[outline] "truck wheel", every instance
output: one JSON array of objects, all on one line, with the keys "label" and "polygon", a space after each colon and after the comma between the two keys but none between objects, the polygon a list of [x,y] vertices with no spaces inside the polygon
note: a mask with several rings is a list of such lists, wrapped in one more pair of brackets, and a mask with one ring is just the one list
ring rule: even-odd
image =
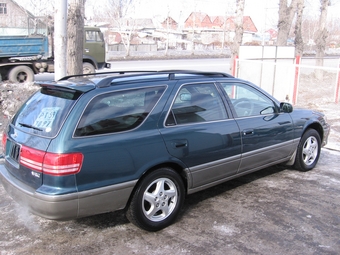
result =
[{"label": "truck wheel", "polygon": [[8,76],[9,81],[16,83],[31,82],[35,81],[34,80],[34,75],[33,71],[30,67],[22,65],[21,66],[17,66],[11,69]]},{"label": "truck wheel", "polygon": [[91,63],[85,62],[83,64],[83,74],[86,74],[95,73],[95,68]]}]

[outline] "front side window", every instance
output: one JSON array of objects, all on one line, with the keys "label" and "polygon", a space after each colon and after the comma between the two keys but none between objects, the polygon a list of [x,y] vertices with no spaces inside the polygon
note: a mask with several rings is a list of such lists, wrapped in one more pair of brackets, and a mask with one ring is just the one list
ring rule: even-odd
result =
[{"label": "front side window", "polygon": [[101,42],[105,41],[103,39],[102,33],[98,31],[86,31],[85,34],[86,42]]},{"label": "front side window", "polygon": [[112,133],[127,131],[136,128],[144,121],[158,101],[165,89],[164,85],[159,87],[142,88],[130,90],[118,91],[116,92],[103,94],[96,97],[88,104],[80,120],[74,135],[79,137]]},{"label": "front side window", "polygon": [[245,84],[239,83],[221,83],[231,102],[238,117],[244,117],[262,115],[271,114],[275,112],[275,106],[272,100],[271,100],[266,96],[259,91]]},{"label": "front side window", "polygon": [[194,84],[186,85],[182,86],[177,95],[175,99],[172,107],[168,117],[166,121],[166,125],[169,126],[194,123],[222,120],[227,118],[227,114],[223,103],[219,93],[214,84],[211,83],[207,84]]},{"label": "front side window", "polygon": [[0,15],[3,14],[7,14],[7,8],[6,3],[0,3]]}]

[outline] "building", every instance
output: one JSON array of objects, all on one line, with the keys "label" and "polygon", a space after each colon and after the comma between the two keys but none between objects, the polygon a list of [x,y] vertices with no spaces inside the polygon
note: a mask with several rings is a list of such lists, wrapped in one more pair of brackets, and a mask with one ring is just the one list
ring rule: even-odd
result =
[{"label": "building", "polygon": [[47,34],[47,27],[41,20],[41,19],[36,17],[13,0],[0,0],[0,35],[19,35],[38,34]]}]

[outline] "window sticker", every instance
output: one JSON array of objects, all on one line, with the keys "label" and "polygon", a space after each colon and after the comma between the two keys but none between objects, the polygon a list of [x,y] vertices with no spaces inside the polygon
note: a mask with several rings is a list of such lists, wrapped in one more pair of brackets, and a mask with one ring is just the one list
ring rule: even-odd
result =
[{"label": "window sticker", "polygon": [[54,121],[60,108],[61,107],[45,107],[47,108],[43,108],[37,118],[34,123],[34,126],[38,128],[45,129],[47,133],[48,132],[51,131],[51,128]]}]

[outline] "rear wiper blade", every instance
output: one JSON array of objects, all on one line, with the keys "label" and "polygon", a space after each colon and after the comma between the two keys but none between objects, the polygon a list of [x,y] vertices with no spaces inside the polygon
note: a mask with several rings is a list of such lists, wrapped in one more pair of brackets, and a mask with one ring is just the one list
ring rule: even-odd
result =
[{"label": "rear wiper blade", "polygon": [[44,130],[42,129],[41,129],[32,125],[23,123],[19,123],[19,125],[21,125],[23,127],[31,128],[35,130],[42,131]]}]

